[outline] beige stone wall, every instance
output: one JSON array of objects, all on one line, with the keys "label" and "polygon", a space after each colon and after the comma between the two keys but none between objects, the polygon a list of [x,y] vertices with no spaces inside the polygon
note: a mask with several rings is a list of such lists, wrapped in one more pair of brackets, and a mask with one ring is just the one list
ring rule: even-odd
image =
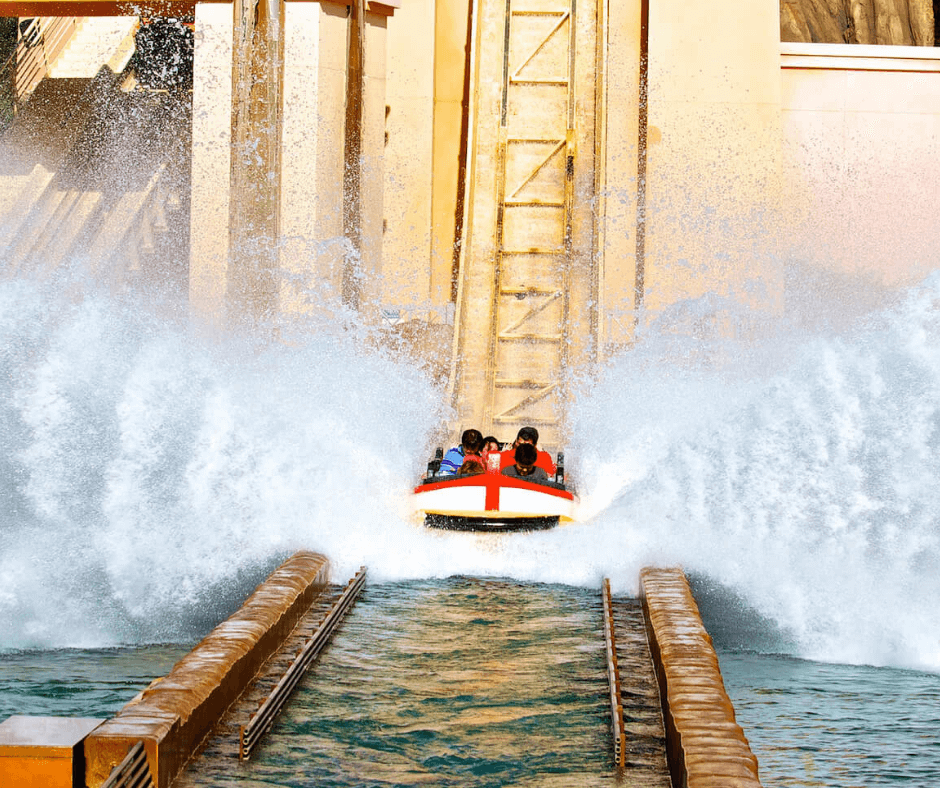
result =
[{"label": "beige stone wall", "polygon": [[286,3],[285,59],[292,67],[285,69],[281,200],[281,266],[288,275],[281,285],[281,309],[287,313],[306,312],[324,302],[339,303],[342,280],[342,195],[346,41],[347,20],[344,6],[311,2]]},{"label": "beige stone wall", "polygon": [[464,87],[467,74],[467,53],[470,0],[436,0],[434,91],[434,135],[433,146],[431,283],[430,292],[432,304],[439,307],[452,302],[453,274],[457,217],[463,208],[462,195],[458,195],[462,126],[464,115]]},{"label": "beige stone wall", "polygon": [[386,124],[384,210],[386,225],[383,243],[382,307],[396,311],[399,321],[418,320],[444,324],[452,320],[452,275],[456,218],[459,207],[458,180],[460,161],[468,11],[468,0],[414,0],[403,5],[388,21],[386,102],[388,106]]},{"label": "beige stone wall", "polygon": [[[857,272],[886,285],[911,281],[934,267],[932,204],[937,200],[938,63],[929,49],[783,45],[782,70],[776,4],[735,0],[719,14],[674,0],[649,7],[649,115],[644,320],[653,319],[674,303],[708,293],[729,294],[762,311],[782,308],[782,261],[794,256],[843,273]],[[364,176],[363,307],[376,319],[382,307],[400,308],[405,319],[449,304],[463,86],[467,8],[463,0],[414,0],[389,18],[370,13],[367,37]],[[323,3],[287,3],[287,18],[281,231],[281,264],[290,276],[281,291],[281,309],[290,312],[339,301],[342,281],[342,151],[346,30],[345,6]],[[603,136],[597,247],[601,279],[601,346],[629,344],[635,308],[640,0],[612,0],[607,6],[606,86],[600,111]],[[197,312],[219,322],[224,313],[229,211],[231,6],[198,5],[194,123],[191,299]]]},{"label": "beige stone wall", "polygon": [[783,147],[788,203],[793,220],[789,238],[794,256],[805,263],[804,270],[827,270],[867,283],[893,287],[917,281],[940,264],[936,240],[936,207],[940,202],[940,51],[920,48],[785,44],[781,70]]},{"label": "beige stone wall", "polygon": [[191,309],[200,321],[220,328],[225,319],[226,283],[229,252],[229,214],[230,200],[233,10],[230,4],[197,4],[196,9],[196,29],[194,58],[191,233],[189,290]]},{"label": "beige stone wall", "polygon": [[712,5],[666,0],[650,4],[649,37],[649,141],[647,167],[647,222],[644,307],[649,320],[673,303],[708,293],[731,294],[758,309],[778,309],[782,277],[774,254],[780,181],[780,99],[778,9],[774,4],[740,0],[723,3],[718,13]]},{"label": "beige stone wall", "polygon": [[633,340],[635,318],[637,185],[640,60],[640,0],[613,0],[608,4],[606,23],[601,29],[606,31],[607,41],[604,65],[606,84],[599,112],[599,165],[602,169],[599,180],[597,238],[598,262],[602,267],[600,285],[600,348],[623,345]]},{"label": "beige stone wall", "polygon": [[361,314],[370,322],[379,322],[384,285],[383,278],[383,246],[385,161],[386,98],[387,16],[369,12],[366,17],[362,142],[362,200],[361,209],[362,237],[361,260],[362,269]]},{"label": "beige stone wall", "polygon": [[[284,6],[283,108],[279,116],[281,144],[275,158],[280,184],[276,246],[279,270],[274,311],[282,313],[336,312],[342,300],[345,243],[343,186],[348,24],[345,4],[291,1]],[[242,305],[234,305],[230,271],[232,264],[230,225],[238,212],[231,186],[233,18],[232,6],[226,3],[198,4],[194,72],[193,193],[190,296],[195,313],[220,326],[232,323],[238,316],[226,312],[266,309],[269,293],[242,293]],[[385,153],[386,25],[396,3],[377,4],[366,13],[363,69],[361,247],[359,265],[360,305],[367,319],[376,320],[383,295],[383,211]],[[266,140],[271,119],[250,116],[245,139]],[[260,170],[247,178],[262,178]]]},{"label": "beige stone wall", "polygon": [[418,308],[429,305],[431,277],[431,210],[433,167],[432,161],[434,125],[434,67],[435,4],[432,0],[414,0],[405,3],[388,22],[386,121],[387,141],[384,146],[385,164],[384,193],[386,226],[383,245],[383,284],[382,303],[389,308]]}]

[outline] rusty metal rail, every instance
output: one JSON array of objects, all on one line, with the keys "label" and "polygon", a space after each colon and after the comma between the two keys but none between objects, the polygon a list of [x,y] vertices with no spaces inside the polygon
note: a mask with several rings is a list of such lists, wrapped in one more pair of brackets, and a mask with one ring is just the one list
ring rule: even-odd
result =
[{"label": "rusty metal rail", "polygon": [[345,615],[359,594],[365,582],[366,570],[363,566],[356,575],[350,580],[345,589],[269,695],[262,703],[246,725],[240,726],[239,745],[239,758],[246,761],[263,736],[272,725],[277,715],[304,674],[316,657],[329,642],[333,632]]},{"label": "rusty metal rail", "polygon": [[620,676],[615,639],[613,611],[609,579],[604,578],[602,591],[604,614],[604,628],[607,659],[607,669],[609,682],[614,753],[615,764],[622,769],[625,764],[626,742],[623,709],[621,702],[621,693]]},{"label": "rusty metal rail", "polygon": [[142,741],[138,741],[130,750],[121,763],[114,768],[106,781],[102,784],[101,788],[155,788],[150,771],[145,750]]}]

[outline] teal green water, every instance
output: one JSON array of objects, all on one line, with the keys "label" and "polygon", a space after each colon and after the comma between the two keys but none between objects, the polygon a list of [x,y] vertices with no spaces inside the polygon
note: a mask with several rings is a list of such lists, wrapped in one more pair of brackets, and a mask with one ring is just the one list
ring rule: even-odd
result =
[{"label": "teal green water", "polygon": [[81,717],[108,717],[118,711],[153,679],[166,674],[177,660],[190,650],[191,645],[152,645],[107,649],[0,652],[0,721],[14,715]]},{"label": "teal green water", "polygon": [[789,786],[935,786],[940,778],[940,675],[910,670],[820,663],[784,656],[747,653],[719,653],[723,675],[738,718],[758,758],[762,782],[766,788]]},{"label": "teal green water", "polygon": [[[361,785],[506,786],[616,785],[611,763],[599,597],[594,589],[454,579],[370,586],[310,673],[262,747],[247,765],[234,761],[199,783],[206,786],[357,786]],[[782,656],[720,649],[722,670],[740,722],[757,754],[764,786],[934,786],[940,776],[940,675],[922,672],[813,662]],[[40,651],[0,654],[0,720],[11,714],[105,716],[115,712],[154,677],[166,673],[188,644],[119,649]]]},{"label": "teal green water", "polygon": [[509,581],[457,580],[371,587],[366,600],[282,718],[279,732],[261,750],[251,767],[260,779],[282,785],[350,786],[355,785],[520,786],[611,784],[612,778],[603,637],[596,637],[602,608],[596,591],[559,586],[529,586]]}]

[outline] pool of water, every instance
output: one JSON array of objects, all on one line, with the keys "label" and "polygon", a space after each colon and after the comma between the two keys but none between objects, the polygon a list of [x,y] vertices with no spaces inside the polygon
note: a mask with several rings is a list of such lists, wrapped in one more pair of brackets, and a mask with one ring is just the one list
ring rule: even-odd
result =
[{"label": "pool of water", "polygon": [[602,605],[598,591],[563,586],[522,584],[511,580],[448,579],[370,586],[343,624],[342,631],[308,676],[261,747],[246,765],[231,759],[198,774],[191,785],[220,786],[242,783],[287,786],[497,786],[608,785],[615,781],[610,742],[608,702],[603,637],[597,635]]},{"label": "pool of water", "polygon": [[912,670],[821,663],[779,655],[740,653],[719,653],[726,686],[741,724],[759,761],[762,784],[768,788],[788,786],[867,787],[884,785],[935,786],[940,776],[940,675]]},{"label": "pool of water", "polygon": [[[250,763],[233,762],[200,777],[199,786],[261,785],[302,786],[404,785],[531,786],[616,784],[611,762],[599,596],[593,589],[492,580],[455,579],[369,585],[330,646],[322,655]],[[825,786],[829,788],[888,785],[934,786],[940,776],[940,675],[917,671],[819,662],[719,648],[722,671],[739,720],[760,763],[764,786]],[[0,715],[107,716],[116,712],[153,678],[165,674],[192,644],[105,649],[8,652],[0,655]]]},{"label": "pool of water", "polygon": [[191,645],[149,645],[134,647],[83,650],[73,649],[0,652],[0,722],[12,715],[79,717],[111,717],[155,678],[166,674],[177,660],[190,650]]}]

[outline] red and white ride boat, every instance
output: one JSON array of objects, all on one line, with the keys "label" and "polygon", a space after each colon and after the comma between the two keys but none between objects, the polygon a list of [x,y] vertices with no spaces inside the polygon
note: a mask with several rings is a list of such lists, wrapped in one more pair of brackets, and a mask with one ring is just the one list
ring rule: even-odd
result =
[{"label": "red and white ride boat", "polygon": [[491,470],[481,474],[466,476],[430,476],[414,489],[416,511],[425,515],[425,525],[453,530],[486,531],[514,531],[547,529],[574,519],[577,496],[563,484],[554,482],[538,483],[504,475]]}]

